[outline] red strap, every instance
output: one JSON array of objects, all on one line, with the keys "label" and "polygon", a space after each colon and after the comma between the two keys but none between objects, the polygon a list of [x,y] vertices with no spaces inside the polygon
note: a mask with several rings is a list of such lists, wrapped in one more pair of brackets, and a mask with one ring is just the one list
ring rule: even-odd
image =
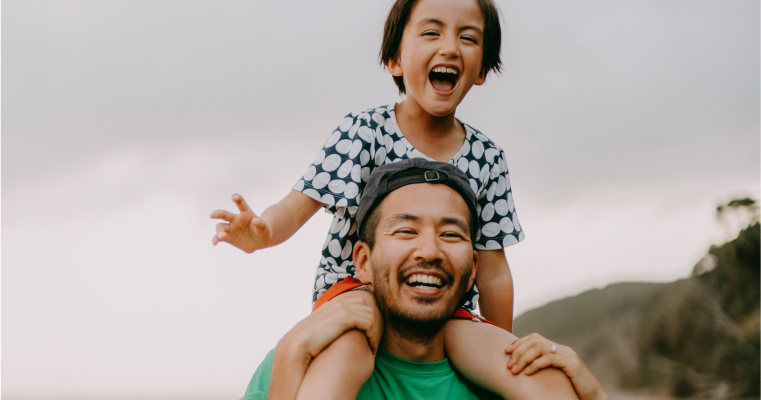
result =
[{"label": "red strap", "polygon": [[335,284],[330,288],[315,302],[313,307],[313,311],[317,309],[324,304],[339,295],[345,292],[349,291],[358,287],[364,285],[364,284],[356,280],[349,275],[348,277],[341,281]]},{"label": "red strap", "polygon": [[484,318],[477,316],[462,308],[458,308],[452,316],[452,319],[457,319],[472,320],[476,319],[486,323],[488,323],[497,327],[504,330],[505,329],[496,324]]}]

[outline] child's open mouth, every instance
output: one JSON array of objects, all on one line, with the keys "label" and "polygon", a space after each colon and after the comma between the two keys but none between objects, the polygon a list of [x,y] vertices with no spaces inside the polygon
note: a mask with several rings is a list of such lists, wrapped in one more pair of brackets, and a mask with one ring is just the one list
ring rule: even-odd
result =
[{"label": "child's open mouth", "polygon": [[429,74],[429,80],[435,91],[447,93],[452,91],[456,85],[459,78],[459,74],[457,70],[445,67],[435,67]]}]

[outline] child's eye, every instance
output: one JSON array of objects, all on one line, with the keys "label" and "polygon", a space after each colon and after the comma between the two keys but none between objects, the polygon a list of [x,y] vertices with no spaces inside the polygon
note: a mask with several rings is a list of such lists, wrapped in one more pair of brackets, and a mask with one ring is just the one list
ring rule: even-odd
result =
[{"label": "child's eye", "polygon": [[478,42],[476,38],[469,36],[464,36],[460,38],[471,42],[477,44]]}]

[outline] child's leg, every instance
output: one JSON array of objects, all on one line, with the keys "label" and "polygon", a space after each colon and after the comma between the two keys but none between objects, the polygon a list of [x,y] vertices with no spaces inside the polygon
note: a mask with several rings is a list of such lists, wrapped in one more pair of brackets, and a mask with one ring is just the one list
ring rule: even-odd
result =
[{"label": "child's leg", "polygon": [[[506,368],[509,358],[505,350],[517,337],[507,331],[487,323],[452,318],[445,327],[444,334],[445,350],[454,367],[468,380],[478,386],[504,398],[516,399],[529,398],[576,398],[573,388],[564,373],[552,368],[542,370],[535,375],[529,376],[522,374],[514,375]],[[541,374],[543,378],[535,379]]]},{"label": "child's leg", "polygon": [[[357,330],[350,330],[337,339],[314,359],[307,370],[299,390],[297,399],[341,399],[354,400],[362,387],[371,375],[374,369],[374,362],[375,356],[370,347],[367,337],[364,332]],[[364,290],[355,290],[338,295],[364,298],[366,304],[374,308],[376,312],[376,330],[379,338],[383,331],[383,321],[372,293]]]}]

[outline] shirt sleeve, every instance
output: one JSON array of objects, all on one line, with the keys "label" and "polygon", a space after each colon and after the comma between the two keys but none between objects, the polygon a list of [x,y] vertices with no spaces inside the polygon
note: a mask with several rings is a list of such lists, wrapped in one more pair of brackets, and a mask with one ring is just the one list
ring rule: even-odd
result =
[{"label": "shirt sleeve", "polygon": [[510,179],[504,152],[500,148],[498,157],[492,166],[489,182],[484,187],[485,192],[480,195],[478,201],[478,209],[480,216],[480,227],[476,242],[476,248],[480,250],[494,250],[508,247],[523,240],[524,234],[516,213]]},{"label": "shirt sleeve", "polygon": [[315,159],[301,179],[293,186],[293,190],[299,191],[324,204],[329,211],[344,207],[359,207],[359,194],[370,173],[375,161],[376,134],[374,130],[378,124],[366,111],[355,115],[350,113],[341,122],[325,143]]},{"label": "shirt sleeve", "polygon": [[267,355],[257,369],[250,382],[244,395],[240,400],[267,400],[272,370],[272,365],[274,354],[274,348]]}]

